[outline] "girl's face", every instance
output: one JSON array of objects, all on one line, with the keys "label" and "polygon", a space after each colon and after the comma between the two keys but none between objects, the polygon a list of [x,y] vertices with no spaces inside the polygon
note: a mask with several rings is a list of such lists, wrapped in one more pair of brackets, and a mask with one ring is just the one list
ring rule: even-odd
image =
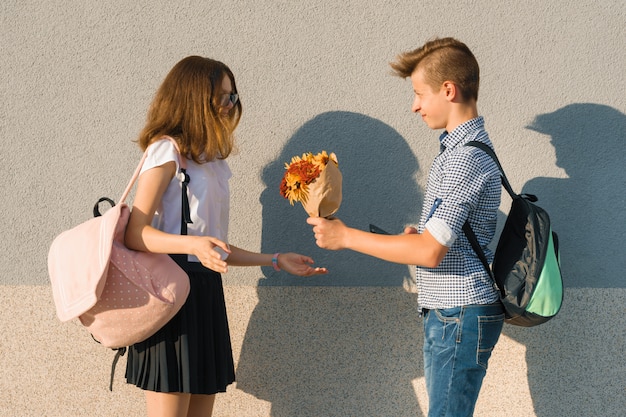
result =
[{"label": "girl's face", "polygon": [[228,75],[224,75],[221,85],[218,92],[217,99],[221,116],[228,116],[229,112],[234,106],[238,100],[238,95],[233,93],[232,83]]}]

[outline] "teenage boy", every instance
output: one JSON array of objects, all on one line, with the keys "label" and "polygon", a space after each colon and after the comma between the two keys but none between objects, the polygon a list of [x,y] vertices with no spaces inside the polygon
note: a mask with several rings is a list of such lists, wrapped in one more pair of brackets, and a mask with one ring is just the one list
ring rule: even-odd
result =
[{"label": "teenage boy", "polygon": [[487,247],[494,237],[501,190],[500,174],[495,164],[482,150],[464,144],[473,140],[492,145],[484,128],[483,118],[478,116],[477,101],[479,82],[479,66],[473,54],[465,44],[453,38],[431,40],[414,51],[403,53],[390,65],[397,76],[410,78],[415,95],[412,108],[431,129],[445,129],[439,138],[441,150],[430,169],[422,214],[418,228],[407,227],[401,235],[374,234],[348,227],[341,220],[310,217],[307,221],[313,228],[317,245],[330,250],[349,249],[396,263],[416,265],[419,310],[424,319],[424,370],[429,402],[429,416],[445,417],[472,416],[487,367],[487,362],[502,330],[504,314],[497,290],[462,231],[463,223],[469,222],[489,260],[494,256]]}]

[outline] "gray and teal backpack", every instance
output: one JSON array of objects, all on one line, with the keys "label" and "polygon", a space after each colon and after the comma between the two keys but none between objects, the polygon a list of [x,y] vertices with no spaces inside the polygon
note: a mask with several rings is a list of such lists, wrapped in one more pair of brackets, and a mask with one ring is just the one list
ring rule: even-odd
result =
[{"label": "gray and teal backpack", "polygon": [[498,159],[493,150],[486,144],[472,140],[465,145],[481,149],[491,157],[500,169],[502,184],[513,200],[503,229],[499,238],[492,267],[491,268],[468,222],[464,224],[463,229],[466,236],[500,291],[501,298],[506,314],[506,322],[518,326],[531,327],[548,321],[558,313],[563,301],[563,283],[561,274],[559,248],[557,235],[552,229],[550,219],[547,212],[535,204],[537,197],[530,194],[518,194],[514,193]]}]

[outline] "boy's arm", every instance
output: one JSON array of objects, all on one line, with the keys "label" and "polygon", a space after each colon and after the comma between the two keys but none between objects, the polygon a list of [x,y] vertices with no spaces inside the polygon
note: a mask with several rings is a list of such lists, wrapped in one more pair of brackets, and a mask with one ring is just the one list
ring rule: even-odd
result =
[{"label": "boy's arm", "polygon": [[338,219],[329,220],[318,217],[311,217],[307,219],[307,223],[313,226],[316,242],[319,247],[332,250],[349,249],[391,262],[410,265],[415,265],[432,268],[437,267],[446,254],[449,248],[439,243],[427,230],[422,233],[413,233],[398,235],[385,235],[371,233],[348,227]]}]

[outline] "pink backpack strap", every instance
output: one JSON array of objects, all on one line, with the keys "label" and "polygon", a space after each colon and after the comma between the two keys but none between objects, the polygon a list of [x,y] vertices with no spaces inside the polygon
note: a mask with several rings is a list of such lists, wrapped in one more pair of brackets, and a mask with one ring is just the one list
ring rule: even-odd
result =
[{"label": "pink backpack strap", "polygon": [[[124,203],[132,188],[138,177],[147,156],[147,149],[143,154],[143,155],[130,180],[120,199],[119,198],[119,203]],[[180,169],[182,174],[180,178],[182,183],[183,182],[189,183],[189,178],[186,173],[187,163],[187,159],[180,154],[180,149],[177,142],[172,138],[168,136],[164,136],[163,139],[168,139],[174,146],[177,152]]]}]

